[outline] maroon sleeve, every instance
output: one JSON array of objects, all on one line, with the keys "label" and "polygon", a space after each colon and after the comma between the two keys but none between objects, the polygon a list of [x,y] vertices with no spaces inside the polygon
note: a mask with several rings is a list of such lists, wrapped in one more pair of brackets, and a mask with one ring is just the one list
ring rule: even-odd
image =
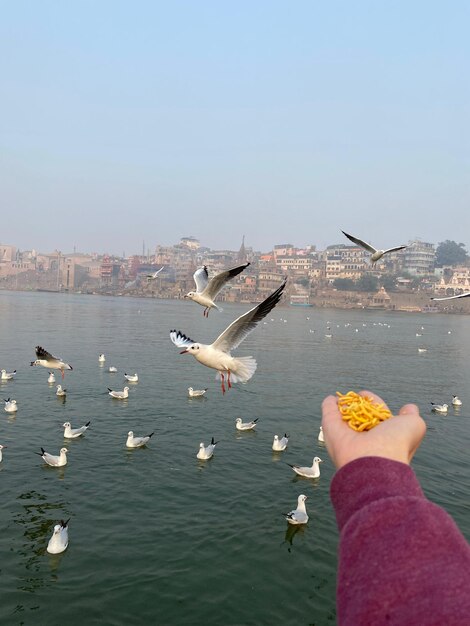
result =
[{"label": "maroon sleeve", "polygon": [[337,472],[331,484],[331,496],[340,532],[339,561],[337,600],[338,622],[339,626],[379,626],[383,624],[405,626],[443,626],[470,626],[470,548],[451,517],[442,509],[426,499],[411,468],[406,464],[378,457],[365,457],[349,463]]}]

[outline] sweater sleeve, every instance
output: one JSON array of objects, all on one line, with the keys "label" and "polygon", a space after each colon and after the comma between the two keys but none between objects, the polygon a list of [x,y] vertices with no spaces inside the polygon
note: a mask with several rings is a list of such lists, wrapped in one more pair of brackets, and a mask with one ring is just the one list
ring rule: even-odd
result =
[{"label": "sweater sleeve", "polygon": [[338,622],[340,626],[392,625],[441,626],[470,625],[470,548],[451,517],[442,509],[425,498],[415,475],[409,465],[379,457],[365,457],[349,463],[337,472],[331,484],[331,498],[336,514],[340,535],[337,600]]}]

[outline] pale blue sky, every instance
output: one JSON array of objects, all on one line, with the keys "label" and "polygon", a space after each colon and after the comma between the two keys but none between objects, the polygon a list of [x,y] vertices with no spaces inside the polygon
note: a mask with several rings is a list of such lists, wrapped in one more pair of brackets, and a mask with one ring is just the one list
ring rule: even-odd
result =
[{"label": "pale blue sky", "polygon": [[435,242],[450,238],[470,244],[469,2],[417,1],[325,2],[305,1],[77,1],[18,0],[1,2],[0,39],[0,200],[1,206],[0,241],[25,248],[120,252],[139,253],[144,238],[148,247],[176,242],[181,236],[194,235],[206,246],[237,249],[244,233],[247,244],[265,251],[278,242],[325,245],[342,241],[341,228],[382,247],[404,243],[417,236]]}]

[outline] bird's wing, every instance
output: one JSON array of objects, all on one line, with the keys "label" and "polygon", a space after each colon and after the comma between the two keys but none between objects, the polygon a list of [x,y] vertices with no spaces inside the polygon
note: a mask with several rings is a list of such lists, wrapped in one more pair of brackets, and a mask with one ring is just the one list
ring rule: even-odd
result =
[{"label": "bird's wing", "polygon": [[214,299],[219,292],[226,283],[233,278],[239,274],[251,264],[248,262],[238,266],[221,272],[212,278],[209,282],[207,286],[204,291],[204,295],[210,297],[208,298]]},{"label": "bird's wing", "polygon": [[256,326],[276,305],[280,300],[288,278],[285,278],[282,284],[269,296],[265,300],[231,323],[225,331],[213,342],[212,347],[227,353],[236,348]]},{"label": "bird's wing", "polygon": [[208,284],[209,277],[208,275],[207,266],[204,266],[196,271],[193,276],[196,285],[196,289],[197,293],[203,292],[206,288]]},{"label": "bird's wing", "polygon": [[50,454],[46,452],[44,452],[42,456],[45,461],[52,464],[56,464],[58,461],[59,457]]},{"label": "bird's wing", "polygon": [[185,348],[189,347],[195,343],[195,342],[188,337],[180,331],[172,330],[170,333],[170,339],[176,346],[180,348],[185,347]]},{"label": "bird's wing", "polygon": [[155,272],[151,274],[147,275],[147,277],[152,279],[156,279],[156,278],[160,272],[164,269],[164,266],[160,268],[160,269]]},{"label": "bird's wing", "polygon": [[350,235],[344,231],[342,231],[343,233],[349,240],[370,252],[373,254],[374,253],[378,251],[374,248],[374,247],[367,243],[357,238]]},{"label": "bird's wing", "polygon": [[43,360],[49,360],[47,361],[54,360],[60,360],[60,358],[53,355],[40,346],[37,346],[35,349],[37,358]]},{"label": "bird's wing", "polygon": [[470,292],[466,292],[468,293],[464,293],[457,295],[440,298],[431,298],[431,300],[438,301],[442,301],[460,298],[469,297],[470,297]]},{"label": "bird's wing", "polygon": [[384,253],[384,254],[396,251],[402,250],[408,247],[407,245],[400,245],[402,246],[393,247],[385,250]]}]

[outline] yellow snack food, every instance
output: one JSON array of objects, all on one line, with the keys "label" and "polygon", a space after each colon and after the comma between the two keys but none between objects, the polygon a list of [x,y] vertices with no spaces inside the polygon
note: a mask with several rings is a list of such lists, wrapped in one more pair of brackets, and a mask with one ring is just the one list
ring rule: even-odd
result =
[{"label": "yellow snack food", "polygon": [[347,393],[343,394],[336,392],[338,399],[338,407],[344,421],[347,421],[349,426],[354,430],[361,432],[369,430],[392,416],[391,411],[385,407],[384,403],[378,403],[372,396],[362,396],[352,390]]}]

